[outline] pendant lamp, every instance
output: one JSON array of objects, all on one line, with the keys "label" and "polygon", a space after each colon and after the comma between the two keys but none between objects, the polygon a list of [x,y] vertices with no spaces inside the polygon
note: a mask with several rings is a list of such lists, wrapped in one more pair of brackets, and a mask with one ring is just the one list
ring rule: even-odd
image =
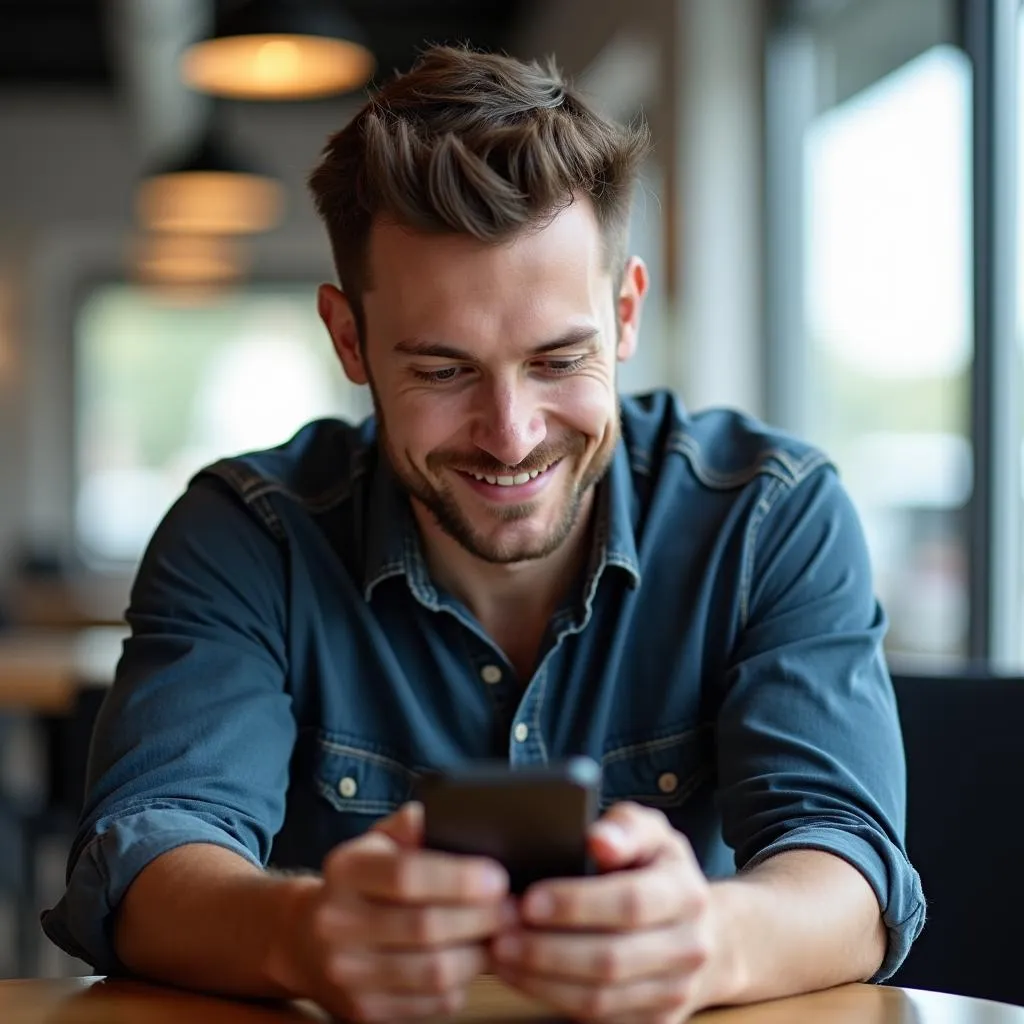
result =
[{"label": "pendant lamp", "polygon": [[268,230],[278,223],[283,213],[284,189],[278,181],[245,164],[222,144],[211,120],[195,146],[181,157],[156,168],[143,179],[136,194],[136,210],[140,223],[149,231],[187,234],[246,234]]},{"label": "pendant lamp", "polygon": [[237,242],[228,238],[206,235],[191,235],[155,234],[141,239],[132,247],[131,262],[135,277],[141,282],[149,285],[218,287],[238,281],[246,271],[246,261]]},{"label": "pendant lamp", "polygon": [[192,88],[211,95],[235,99],[274,100],[299,100],[317,98],[364,86],[374,71],[375,59],[338,0],[237,0],[219,11],[211,38],[195,43],[184,52],[181,61],[181,77]]}]

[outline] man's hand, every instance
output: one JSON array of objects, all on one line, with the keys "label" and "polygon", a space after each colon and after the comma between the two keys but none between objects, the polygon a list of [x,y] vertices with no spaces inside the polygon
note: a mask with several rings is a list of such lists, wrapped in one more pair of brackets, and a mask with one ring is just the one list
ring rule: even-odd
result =
[{"label": "man's hand", "polygon": [[308,888],[297,902],[287,933],[274,957],[273,971],[289,989],[308,995],[336,1015],[362,1021],[399,1020],[454,1011],[461,1004],[466,987],[487,965],[486,941],[516,920],[515,907],[508,898],[508,876],[500,865],[485,859],[454,856],[421,850],[422,812],[418,805],[408,805],[366,835],[335,848],[324,861],[322,885]]},{"label": "man's hand", "polygon": [[709,887],[685,838],[671,827],[662,813],[624,802],[611,809],[591,830],[591,851],[603,876],[538,883],[525,894],[521,909],[522,926],[505,931],[492,946],[496,972],[506,982],[576,1020],[674,1024],[700,1008],[712,965],[713,938],[709,909]]}]

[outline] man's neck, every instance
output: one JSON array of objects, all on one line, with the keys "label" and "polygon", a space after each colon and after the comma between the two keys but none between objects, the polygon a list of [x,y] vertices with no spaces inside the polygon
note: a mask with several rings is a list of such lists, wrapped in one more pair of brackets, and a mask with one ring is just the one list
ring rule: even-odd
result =
[{"label": "man's neck", "polygon": [[584,569],[589,549],[590,521],[593,513],[594,491],[592,487],[581,504],[580,513],[570,534],[559,548],[544,558],[508,564],[495,564],[484,561],[471,554],[440,528],[430,513],[414,500],[412,504],[432,578],[467,606],[492,638],[502,646],[513,662],[520,660],[508,650],[513,640],[518,639],[517,647],[537,648],[548,622]]}]

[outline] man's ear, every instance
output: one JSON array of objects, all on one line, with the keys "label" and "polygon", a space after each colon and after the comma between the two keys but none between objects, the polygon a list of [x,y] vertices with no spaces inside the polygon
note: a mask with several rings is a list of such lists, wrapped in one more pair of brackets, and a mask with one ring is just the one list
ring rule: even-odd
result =
[{"label": "man's ear", "polygon": [[643,300],[649,286],[649,278],[647,269],[643,261],[635,256],[628,259],[623,275],[617,302],[618,338],[616,351],[617,361],[624,362],[633,356],[637,348]]},{"label": "man's ear", "polygon": [[352,383],[359,385],[367,384],[369,379],[356,321],[350,302],[343,292],[332,284],[321,284],[318,290],[317,301],[318,312],[332,340],[333,346],[347,376]]}]

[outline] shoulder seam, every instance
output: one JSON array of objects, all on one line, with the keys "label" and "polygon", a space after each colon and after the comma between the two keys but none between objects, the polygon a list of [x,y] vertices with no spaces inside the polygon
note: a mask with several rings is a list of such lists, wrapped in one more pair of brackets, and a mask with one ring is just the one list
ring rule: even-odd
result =
[{"label": "shoulder seam", "polygon": [[256,510],[275,534],[283,538],[284,530],[279,518],[268,499],[272,495],[279,495],[315,514],[327,512],[349,498],[356,484],[367,472],[366,448],[362,447],[353,457],[353,469],[344,481],[314,495],[307,496],[298,493],[275,478],[241,472],[236,459],[225,459],[206,467],[201,473],[208,473],[224,480],[241,499],[244,503]]},{"label": "shoulder seam", "polygon": [[745,485],[760,475],[773,476],[780,484],[790,487],[795,486],[822,465],[831,463],[829,457],[817,448],[810,448],[803,457],[796,457],[778,446],[766,448],[751,465],[730,473],[722,473],[708,466],[700,457],[700,449],[688,433],[676,430],[665,441],[665,450],[674,452],[684,457],[699,480],[707,486],[721,490],[733,489]]}]

